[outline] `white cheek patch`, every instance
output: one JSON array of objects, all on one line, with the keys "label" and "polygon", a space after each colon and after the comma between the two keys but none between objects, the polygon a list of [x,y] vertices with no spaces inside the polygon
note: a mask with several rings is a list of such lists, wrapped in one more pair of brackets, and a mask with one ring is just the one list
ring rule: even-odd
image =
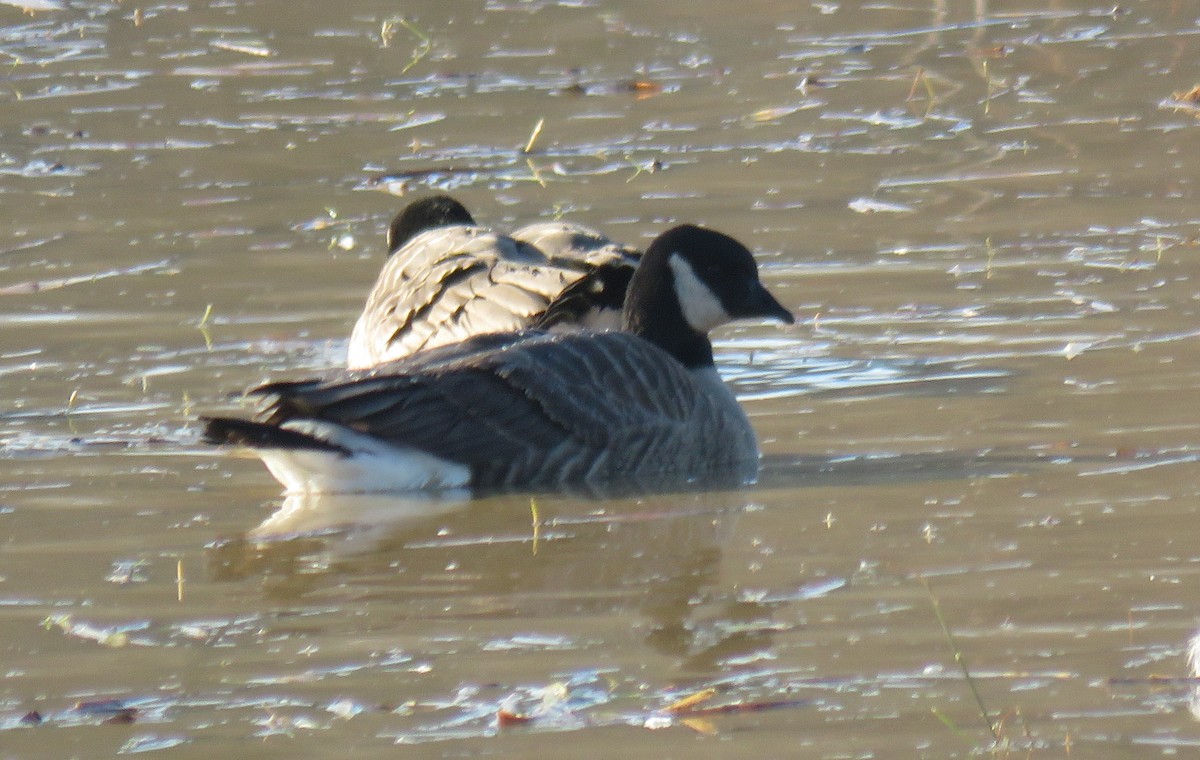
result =
[{"label": "white cheek patch", "polygon": [[730,316],[711,289],[700,280],[689,262],[678,253],[672,253],[668,261],[673,275],[675,291],[684,316],[689,325],[698,332],[705,334],[713,328],[731,321]]}]

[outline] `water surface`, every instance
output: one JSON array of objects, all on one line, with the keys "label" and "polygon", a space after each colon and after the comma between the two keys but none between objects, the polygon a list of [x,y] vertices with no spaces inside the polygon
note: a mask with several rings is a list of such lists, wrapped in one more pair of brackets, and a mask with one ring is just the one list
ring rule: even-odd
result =
[{"label": "water surface", "polygon": [[[1200,19],[1188,3],[854,2],[422,2],[341,4],[45,2],[0,4],[0,617],[0,743],[11,756],[395,756],[397,744],[420,744],[423,756],[499,755],[578,756],[971,756],[993,748],[1032,756],[1173,754],[1198,743],[1186,651],[1196,620],[1197,388],[1195,105],[1187,100]],[[708,223],[756,249],[766,282],[801,317],[798,326],[744,325],[716,335],[719,362],[753,418],[765,451],[762,482],[747,490],[593,498],[567,494],[514,495],[475,500],[346,498],[285,502],[258,461],[221,455],[196,443],[196,414],[238,411],[240,391],[265,379],[302,377],[339,365],[352,322],[382,261],[386,221],[411,195],[450,189],[483,221],[501,228],[561,214],[640,245],[674,222]]]}]

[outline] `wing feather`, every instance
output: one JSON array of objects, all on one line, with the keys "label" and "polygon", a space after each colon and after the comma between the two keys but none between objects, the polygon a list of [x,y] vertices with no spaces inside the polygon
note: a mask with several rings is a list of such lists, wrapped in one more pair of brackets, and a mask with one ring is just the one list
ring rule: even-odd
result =
[{"label": "wing feather", "polygon": [[528,321],[528,316],[544,309],[546,299],[498,286],[492,275],[497,266],[526,268],[546,264],[545,256],[530,246],[479,227],[449,227],[421,233],[387,261],[373,288],[351,335],[348,364],[353,368],[364,368],[423,349],[456,342],[475,334],[479,323],[488,323],[491,332],[519,329]]}]

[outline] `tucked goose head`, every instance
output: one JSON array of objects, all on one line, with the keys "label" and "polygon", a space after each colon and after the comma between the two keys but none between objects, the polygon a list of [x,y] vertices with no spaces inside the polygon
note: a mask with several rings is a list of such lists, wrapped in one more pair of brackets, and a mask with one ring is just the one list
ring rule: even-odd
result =
[{"label": "tucked goose head", "polygon": [[651,243],[632,278],[626,300],[624,316],[626,330],[655,343],[676,357],[686,366],[694,368],[713,364],[712,350],[707,334],[711,329],[737,319],[774,318],[789,324],[794,323],[794,316],[771,295],[761,283],[753,256],[741,243],[722,233],[692,225],[681,225],[664,232]]},{"label": "tucked goose head", "polygon": [[463,225],[473,226],[475,222],[472,216],[462,204],[448,195],[438,195],[414,201],[395,216],[388,229],[387,242],[389,255],[395,252],[421,232],[444,226]]}]

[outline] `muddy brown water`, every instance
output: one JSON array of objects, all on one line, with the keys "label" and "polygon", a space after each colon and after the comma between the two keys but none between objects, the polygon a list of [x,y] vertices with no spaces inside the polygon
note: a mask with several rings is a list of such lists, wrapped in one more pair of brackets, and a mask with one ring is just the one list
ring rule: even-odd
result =
[{"label": "muddy brown water", "polygon": [[[1198,616],[1198,509],[1196,108],[1173,97],[1194,87],[1200,10],[1186,2],[667,2],[255,3],[38,1],[0,3],[0,752],[6,757],[396,756],[963,757],[984,753],[1101,758],[1185,754],[1200,742],[1186,652]],[[562,214],[638,244],[677,220],[704,223],[738,236],[759,253],[765,280],[800,317],[797,326],[743,325],[717,335],[718,361],[754,419],[766,452],[761,483],[746,490],[591,498],[563,493],[470,500],[363,497],[284,502],[261,464],[198,445],[195,414],[239,410],[237,392],[264,379],[305,376],[338,365],[359,306],[382,261],[382,231],[403,197],[452,190],[485,222],[501,227]],[[545,125],[529,156],[520,150],[541,119]]]}]

